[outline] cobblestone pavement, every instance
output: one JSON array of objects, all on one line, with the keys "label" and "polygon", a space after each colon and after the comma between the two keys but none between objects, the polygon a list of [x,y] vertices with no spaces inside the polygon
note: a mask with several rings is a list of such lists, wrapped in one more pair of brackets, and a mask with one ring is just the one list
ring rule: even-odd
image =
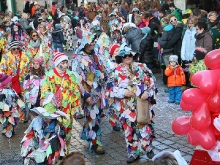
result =
[{"label": "cobblestone pavement", "polygon": [[[157,81],[159,92],[157,98],[157,103],[154,108],[155,113],[156,115],[154,119],[155,124],[155,128],[156,138],[153,143],[155,153],[165,150],[171,151],[180,150],[184,158],[189,162],[194,151],[194,147],[189,145],[187,141],[187,137],[181,137],[176,135],[172,132],[171,125],[172,121],[176,118],[183,115],[192,115],[188,112],[183,112],[178,105],[172,104],[167,104],[168,98],[168,94],[163,91],[165,87],[160,79],[160,75],[157,75],[158,79]],[[82,127],[83,119],[78,122],[75,121],[73,125],[74,125],[73,134],[71,145],[71,151],[79,151],[84,153],[87,165],[126,165],[126,150],[123,132],[114,132],[110,126],[107,117],[104,117],[101,124],[102,130],[102,138],[104,149],[106,150],[106,154],[99,156],[94,153],[91,153],[88,149],[88,145],[86,141],[82,141],[79,137],[79,132]],[[0,165],[18,165],[22,164],[22,160],[19,154],[20,150],[19,144],[24,134],[23,133],[26,128],[27,128],[28,124],[20,124],[17,129],[16,134],[12,139],[8,139],[0,135]],[[148,159],[146,155],[140,157],[142,158],[131,165],[152,165],[152,162]]]}]

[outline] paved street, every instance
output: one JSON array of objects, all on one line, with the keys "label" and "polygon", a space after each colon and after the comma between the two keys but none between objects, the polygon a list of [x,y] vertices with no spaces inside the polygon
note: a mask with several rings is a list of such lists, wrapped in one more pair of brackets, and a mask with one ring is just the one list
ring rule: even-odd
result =
[{"label": "paved street", "polygon": [[[154,148],[154,152],[157,153],[163,150],[174,151],[178,149],[180,150],[184,158],[189,162],[193,153],[194,147],[190,146],[187,142],[187,137],[180,137],[176,135],[172,132],[171,125],[172,121],[177,117],[184,115],[190,115],[190,113],[187,113],[181,110],[179,106],[174,104],[167,104],[168,94],[163,92],[165,87],[160,79],[160,75],[157,75],[158,79],[157,81],[159,92],[157,98],[157,103],[154,109],[156,115],[154,119],[155,125],[156,138],[153,144]],[[80,139],[78,135],[82,127],[83,119],[78,122],[74,122],[74,126],[71,147],[71,151],[79,151],[84,153],[86,159],[87,165],[126,165],[126,150],[123,132],[114,132],[110,126],[106,117],[104,117],[102,121],[102,139],[104,147],[106,151],[106,155],[97,156],[96,154],[88,152],[88,146],[87,142]],[[27,128],[28,124],[20,124],[16,132],[16,134],[12,139],[8,139],[0,135],[0,165],[10,165],[14,164],[19,165],[22,160],[19,155],[20,151],[19,143],[24,134],[23,133],[26,128]],[[131,165],[152,165],[152,162],[147,159],[147,156],[143,155],[140,160]]]}]

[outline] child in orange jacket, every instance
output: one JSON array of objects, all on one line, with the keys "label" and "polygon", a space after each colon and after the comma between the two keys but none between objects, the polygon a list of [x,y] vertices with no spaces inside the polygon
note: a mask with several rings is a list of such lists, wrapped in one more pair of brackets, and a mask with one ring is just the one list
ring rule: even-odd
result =
[{"label": "child in orange jacket", "polygon": [[179,64],[178,63],[178,56],[174,55],[171,55],[169,58],[169,64],[166,69],[165,72],[165,74],[168,78],[167,85],[169,88],[169,101],[167,102],[171,103],[180,104],[180,102],[182,94],[182,85],[185,85],[186,83],[185,75],[183,70]]}]

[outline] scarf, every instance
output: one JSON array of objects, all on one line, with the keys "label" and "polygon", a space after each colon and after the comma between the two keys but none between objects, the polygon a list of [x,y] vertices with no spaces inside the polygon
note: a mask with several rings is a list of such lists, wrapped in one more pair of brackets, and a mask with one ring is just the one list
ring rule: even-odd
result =
[{"label": "scarf", "polygon": [[211,27],[217,26],[219,22],[220,21],[216,20],[213,22],[209,22]]},{"label": "scarf", "polygon": [[35,41],[31,40],[30,41],[30,45],[35,48],[39,47],[41,43],[39,39]]}]

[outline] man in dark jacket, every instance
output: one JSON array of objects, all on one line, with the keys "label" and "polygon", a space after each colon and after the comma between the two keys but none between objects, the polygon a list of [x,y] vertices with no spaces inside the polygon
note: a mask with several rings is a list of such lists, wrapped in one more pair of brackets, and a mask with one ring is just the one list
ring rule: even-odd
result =
[{"label": "man in dark jacket", "polygon": [[145,36],[141,39],[139,53],[140,53],[139,60],[139,62],[144,63],[146,64],[148,68],[152,70],[154,66],[154,58],[153,51],[154,41],[150,33],[151,33],[151,31],[149,27],[145,27],[141,29],[142,33]]},{"label": "man in dark jacket", "polygon": [[66,43],[66,40],[65,42],[64,38],[61,25],[59,24],[55,24],[55,28],[53,32],[52,30],[52,37],[54,50],[58,50],[59,52],[63,52],[63,45],[67,44]]}]

